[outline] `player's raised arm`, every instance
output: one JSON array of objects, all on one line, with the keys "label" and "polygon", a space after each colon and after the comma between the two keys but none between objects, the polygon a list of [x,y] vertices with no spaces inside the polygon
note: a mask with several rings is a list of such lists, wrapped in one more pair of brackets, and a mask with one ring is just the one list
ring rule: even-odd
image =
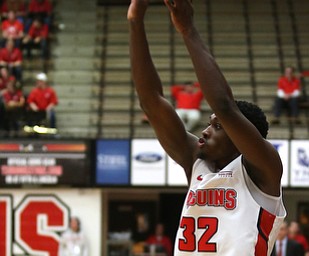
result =
[{"label": "player's raised arm", "polygon": [[132,77],[137,91],[141,106],[155,131],[160,142],[168,154],[186,170],[187,176],[190,174],[193,161],[193,149],[197,140],[193,135],[189,135],[185,130],[182,122],[179,118],[173,107],[163,96],[162,84],[151,57],[145,31],[144,18],[149,2],[148,0],[132,0],[127,15],[130,32],[130,53]]},{"label": "player's raised arm", "polygon": [[267,142],[256,128],[240,111],[236,104],[229,86],[215,60],[203,42],[193,22],[193,5],[192,0],[163,0],[170,12],[173,23],[176,29],[182,36],[191,58],[199,81],[206,100],[214,112],[225,131],[236,147],[244,157],[244,163],[251,178],[260,189],[266,193],[273,195],[279,195],[280,191],[280,181],[282,173],[282,166],[279,155],[271,144]]}]

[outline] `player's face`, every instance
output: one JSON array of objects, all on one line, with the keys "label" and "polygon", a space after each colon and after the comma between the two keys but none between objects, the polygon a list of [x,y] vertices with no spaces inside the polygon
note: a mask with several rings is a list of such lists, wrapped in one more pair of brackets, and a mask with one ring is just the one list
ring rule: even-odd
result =
[{"label": "player's face", "polygon": [[208,159],[215,162],[218,167],[222,168],[228,163],[236,157],[239,153],[234,145],[224,130],[215,114],[211,114],[208,126],[202,133],[202,137],[198,141],[199,152],[198,157],[202,159]]}]

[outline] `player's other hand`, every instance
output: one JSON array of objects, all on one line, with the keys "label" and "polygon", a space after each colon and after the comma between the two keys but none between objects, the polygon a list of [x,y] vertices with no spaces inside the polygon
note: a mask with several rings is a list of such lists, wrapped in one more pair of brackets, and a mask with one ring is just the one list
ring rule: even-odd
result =
[{"label": "player's other hand", "polygon": [[145,13],[149,3],[149,0],[131,0],[131,3],[128,10],[127,15],[127,19],[130,21],[134,21],[143,20]]},{"label": "player's other hand", "polygon": [[193,26],[193,12],[194,14],[192,0],[164,0],[164,2],[168,9],[169,9],[172,21],[176,30],[182,34],[188,33],[191,29]]}]

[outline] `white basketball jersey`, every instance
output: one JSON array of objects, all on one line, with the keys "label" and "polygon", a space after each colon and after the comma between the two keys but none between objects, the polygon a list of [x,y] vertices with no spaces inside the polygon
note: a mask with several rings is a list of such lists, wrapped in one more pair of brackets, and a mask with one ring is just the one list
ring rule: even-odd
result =
[{"label": "white basketball jersey", "polygon": [[[204,255],[215,256],[266,256],[270,255],[278,233],[280,225],[283,221],[286,213],[280,197],[277,214],[275,215],[267,211],[256,202],[249,191],[246,181],[246,171],[239,156],[223,169],[216,173],[211,172],[210,168],[204,160],[199,159],[194,163],[191,182],[183,208],[175,243],[174,256]],[[262,197],[269,196],[260,191]]]}]

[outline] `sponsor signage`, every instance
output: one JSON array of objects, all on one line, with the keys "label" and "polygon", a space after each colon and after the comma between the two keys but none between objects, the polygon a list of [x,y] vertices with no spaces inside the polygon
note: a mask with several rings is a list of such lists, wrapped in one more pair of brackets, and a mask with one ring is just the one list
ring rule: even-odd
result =
[{"label": "sponsor signage", "polygon": [[147,139],[136,139],[132,141],[131,158],[131,185],[166,185],[166,154],[162,147],[157,140]]},{"label": "sponsor signage", "polygon": [[0,185],[5,186],[40,185],[46,185],[50,186],[55,185],[70,185],[86,186],[90,185],[90,165],[88,157],[89,149],[88,143],[84,141],[59,141],[51,140],[47,141],[41,140],[23,140],[21,141],[4,141],[0,142]]},{"label": "sponsor signage", "polygon": [[168,162],[168,168],[167,181],[168,185],[175,186],[187,186],[188,184],[185,172],[183,168],[178,164],[170,157],[169,156],[167,160]]},{"label": "sponsor signage", "polygon": [[289,141],[287,140],[268,140],[271,142],[278,152],[280,156],[283,166],[283,172],[281,180],[281,184],[283,187],[287,187],[289,184],[289,145]]},{"label": "sponsor signage", "polygon": [[96,184],[101,185],[129,185],[130,153],[130,140],[98,140],[96,144]]},{"label": "sponsor signage", "polygon": [[307,140],[292,140],[291,143],[291,172],[290,170],[291,176],[291,186],[298,187],[308,187],[309,185],[309,141]]},{"label": "sponsor signage", "polygon": [[[96,152],[93,158],[93,167],[90,160],[91,143],[87,140],[36,140],[27,139],[23,140],[4,140],[0,142],[0,187],[25,187],[30,185],[51,187],[60,185],[71,186],[89,187],[94,185],[94,180],[96,185],[143,186],[187,186],[187,180],[183,169],[169,157],[156,139],[104,139],[95,141],[96,145]],[[269,140],[279,153],[283,164],[283,173],[281,182],[283,187],[309,187],[309,140]]]}]

